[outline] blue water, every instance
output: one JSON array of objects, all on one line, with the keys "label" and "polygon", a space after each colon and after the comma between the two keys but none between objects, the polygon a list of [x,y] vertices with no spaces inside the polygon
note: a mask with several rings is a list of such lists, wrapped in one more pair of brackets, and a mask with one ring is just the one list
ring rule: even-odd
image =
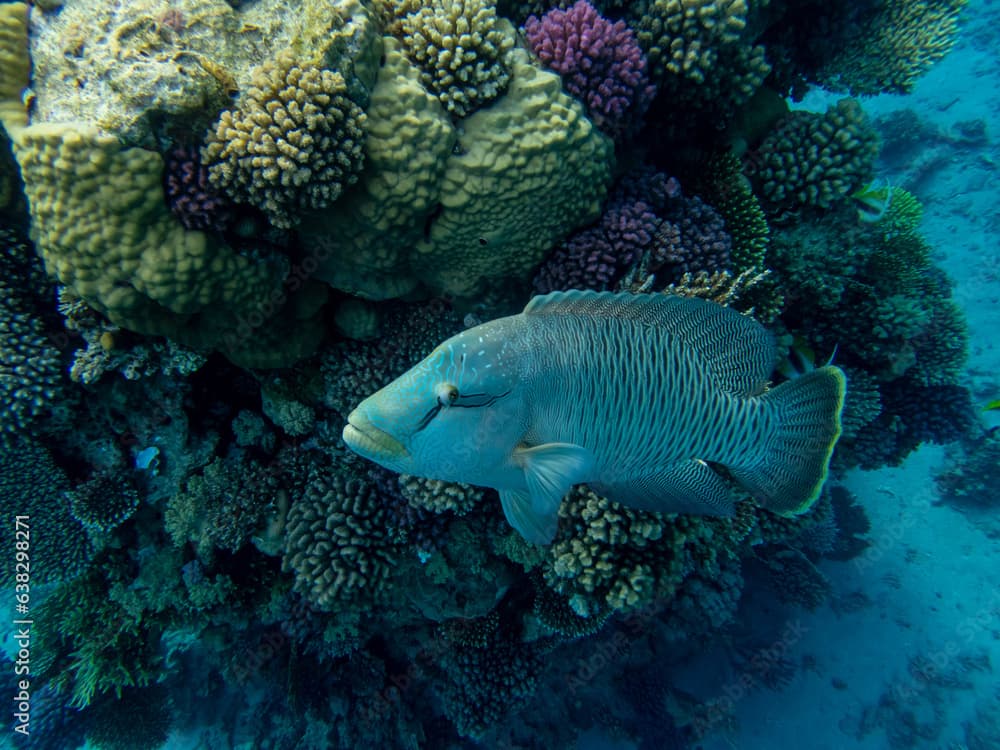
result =
[{"label": "blue water", "polygon": [[[917,231],[930,248],[925,260],[871,259],[872,246],[910,249],[859,217],[860,202],[846,194],[819,211],[796,204],[767,208],[773,242],[765,261],[785,293],[783,313],[767,320],[787,361],[777,381],[831,361],[849,373],[848,398],[877,382],[874,422],[841,437],[824,492],[808,516],[788,523],[743,501],[734,520],[691,520],[614,507],[578,488],[566,498],[553,546],[531,547],[510,529],[494,490],[426,487],[352,455],[339,437],[347,415],[358,403],[462,328],[519,311],[532,295],[531,277],[492,279],[470,299],[433,287],[453,269],[412,267],[427,286],[363,306],[348,294],[382,281],[372,275],[333,290],[324,313],[288,316],[286,329],[253,322],[250,351],[263,353],[311,325],[324,336],[295,363],[276,369],[246,368],[192,342],[203,309],[186,322],[181,345],[113,325],[45,282],[34,245],[52,217],[2,192],[17,189],[5,140],[0,168],[2,407],[0,496],[10,547],[0,604],[6,623],[0,689],[6,704],[2,747],[134,750],[379,748],[630,749],[993,750],[1000,747],[1000,481],[1000,380],[1000,213],[996,209],[1000,72],[996,62],[1000,4],[971,0],[952,51],[919,79],[912,92],[860,98],[881,145],[870,176],[912,195],[924,211]],[[647,180],[641,210],[613,188],[603,214],[555,252],[561,263],[580,248],[590,267],[549,273],[631,290],[625,268],[642,278],[653,256],[610,255],[616,221],[679,226],[694,194],[719,208],[726,196],[685,149],[712,137],[708,104],[687,135],[663,97],[646,114],[646,129],[618,138],[622,163],[677,177],[684,197],[655,198]],[[271,273],[288,273],[281,290],[293,296],[311,278],[310,229],[268,226],[268,212],[237,205],[210,232]],[[156,4],[149,46],[178,44],[197,26],[194,3]],[[429,248],[453,205],[428,206],[399,245]],[[942,309],[952,304],[957,328],[968,327],[967,358],[948,351]],[[813,87],[792,109],[823,114],[846,95]],[[443,157],[475,153],[477,130],[460,126]],[[734,305],[759,315],[772,299],[766,280]],[[741,168],[761,194],[759,141],[742,156]],[[417,414],[432,431],[451,405],[430,401]],[[484,227],[468,256],[503,239],[506,227]],[[470,437],[445,454],[457,465],[475,449]],[[830,309],[817,301],[840,283],[848,292]],[[33,118],[58,111],[42,89]],[[795,276],[802,257],[829,275]],[[31,397],[9,385],[22,377],[41,389]],[[253,13],[254,3],[233,3],[216,12]],[[47,270],[72,289],[74,280],[52,262]]]}]

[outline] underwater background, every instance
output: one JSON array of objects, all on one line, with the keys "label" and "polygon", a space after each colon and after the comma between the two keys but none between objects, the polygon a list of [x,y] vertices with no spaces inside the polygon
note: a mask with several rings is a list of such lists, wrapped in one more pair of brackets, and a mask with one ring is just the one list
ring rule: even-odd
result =
[{"label": "underwater background", "polygon": [[[997,470],[1000,465],[1000,268],[994,127],[1000,106],[999,5],[985,0],[609,0],[593,5],[477,0],[143,0],[0,2],[0,506],[3,516],[4,748],[191,748],[899,748],[983,750],[1000,747]],[[579,485],[563,499],[554,543],[532,546],[508,526],[495,491],[392,474],[346,450],[340,433],[351,410],[455,332],[522,309],[533,294],[569,289],[670,292],[710,299],[752,316],[778,335],[777,384],[832,360],[849,378],[840,436],[824,493],[804,515],[779,518],[745,497],[732,517],[673,516],[624,508]]]}]

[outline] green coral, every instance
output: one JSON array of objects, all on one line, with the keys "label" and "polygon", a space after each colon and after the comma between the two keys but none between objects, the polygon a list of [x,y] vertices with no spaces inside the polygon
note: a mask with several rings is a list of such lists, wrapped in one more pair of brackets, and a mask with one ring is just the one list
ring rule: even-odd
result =
[{"label": "green coral", "polygon": [[216,550],[234,552],[251,541],[267,549],[265,532],[281,514],[282,499],[277,476],[262,465],[245,457],[225,459],[216,458],[199,473],[189,477],[182,488],[169,499],[164,516],[165,528],[176,546],[181,547],[190,542],[201,559],[211,560]]},{"label": "green coral", "polygon": [[119,697],[126,688],[152,685],[160,674],[160,658],[157,654],[156,641],[147,627],[136,617],[126,612],[110,598],[106,582],[102,580],[99,573],[91,571],[86,575],[56,588],[35,611],[38,634],[38,652],[42,657],[35,673],[49,679],[58,692],[69,693],[71,706],[82,709],[103,694]]},{"label": "green coral", "polygon": [[300,63],[292,52],[283,52],[254,71],[252,85],[241,98],[236,109],[223,112],[202,151],[202,161],[207,166],[211,184],[237,202],[259,207],[274,225],[285,228],[295,225],[303,212],[324,207],[336,200],[346,188],[356,181],[364,161],[363,151],[365,115],[360,106],[349,98],[347,82],[340,73]]},{"label": "green coral", "polygon": [[345,470],[338,470],[310,485],[305,494],[294,503],[288,513],[286,532],[284,567],[295,573],[295,590],[301,592],[317,607],[328,610],[347,604],[362,608],[386,596],[400,550],[393,536],[387,508],[372,484]]},{"label": "green coral", "polygon": [[726,229],[732,240],[730,255],[734,270],[738,273],[750,269],[762,269],[769,244],[770,231],[764,211],[746,179],[742,174],[742,166],[738,157],[730,150],[713,154],[704,166],[697,184],[699,194],[723,217]]},{"label": "green coral", "polygon": [[413,9],[404,15],[399,23],[400,38],[408,56],[421,70],[421,82],[431,92],[436,95],[446,110],[457,117],[464,117],[488,104],[504,93],[510,77],[503,59],[515,42],[508,28],[499,24],[494,5],[483,0],[430,0],[430,2],[415,4]]},{"label": "green coral", "polygon": [[759,146],[759,164],[752,178],[771,211],[810,206],[827,209],[850,194],[871,178],[879,147],[878,137],[857,100],[843,99],[822,114],[798,111],[788,114]]}]

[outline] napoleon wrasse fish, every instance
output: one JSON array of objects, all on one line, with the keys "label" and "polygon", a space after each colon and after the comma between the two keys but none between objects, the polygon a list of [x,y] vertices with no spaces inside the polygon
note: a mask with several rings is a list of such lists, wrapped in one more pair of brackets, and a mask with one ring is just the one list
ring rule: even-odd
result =
[{"label": "napoleon wrasse fish", "polygon": [[713,302],[658,294],[642,295],[570,291],[535,297],[522,313],[484,323],[448,339],[412,369],[362,402],[351,414],[342,434],[350,449],[390,469],[425,477],[497,488],[507,520],[529,541],[546,544],[555,536],[560,501],[573,484],[586,483],[605,497],[633,508],[662,512],[725,515],[733,512],[733,480],[771,511],[790,515],[806,510],[820,493],[838,436],[846,382],[840,369],[827,365],[766,391],[777,351],[771,333],[751,319]]}]

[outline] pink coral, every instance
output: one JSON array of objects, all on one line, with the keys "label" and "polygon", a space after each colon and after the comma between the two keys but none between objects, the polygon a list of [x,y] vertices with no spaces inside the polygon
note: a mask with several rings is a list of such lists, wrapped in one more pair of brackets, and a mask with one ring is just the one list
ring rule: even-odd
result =
[{"label": "pink coral", "polygon": [[544,65],[560,74],[567,90],[585,104],[589,116],[598,127],[617,140],[636,131],[641,118],[655,95],[655,86],[648,82],[646,60],[631,29],[622,21],[612,22],[602,16],[585,0],[580,0],[567,10],[552,9],[540,19],[534,16],[528,17],[524,29],[529,45]]}]

